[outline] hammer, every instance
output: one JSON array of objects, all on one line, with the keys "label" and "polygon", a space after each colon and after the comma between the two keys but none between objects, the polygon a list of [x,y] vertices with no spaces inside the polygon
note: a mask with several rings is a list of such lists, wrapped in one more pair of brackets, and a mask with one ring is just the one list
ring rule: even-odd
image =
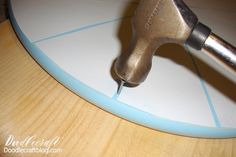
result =
[{"label": "hammer", "polygon": [[[188,50],[197,50],[208,55],[208,56],[216,61],[220,64],[235,72],[236,64],[236,48],[222,39],[218,36],[211,32],[211,29],[205,25],[199,22],[197,17],[182,0],[141,0],[132,19],[132,38],[127,50],[120,55],[116,60],[114,66],[114,71],[121,81],[120,87],[126,84],[133,86],[137,86],[145,80],[151,68],[152,62],[152,58],[156,50],[162,45],[168,43],[175,43],[184,46]],[[119,93],[121,88],[119,88],[117,93]]]}]

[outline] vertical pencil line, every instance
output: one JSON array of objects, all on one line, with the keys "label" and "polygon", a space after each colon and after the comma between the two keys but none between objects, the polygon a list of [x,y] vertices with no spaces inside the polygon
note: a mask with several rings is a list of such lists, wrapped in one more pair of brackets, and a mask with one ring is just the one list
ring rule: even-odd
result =
[{"label": "vertical pencil line", "polygon": [[211,98],[207,88],[205,84],[205,82],[203,76],[201,74],[196,62],[195,61],[194,57],[188,52],[189,55],[193,63],[194,69],[195,67],[196,72],[199,77],[202,89],[203,89],[204,93],[206,96],[208,103],[213,119],[215,123],[215,126],[219,128],[220,126],[221,128],[221,125],[215,109],[214,106],[214,105]]}]

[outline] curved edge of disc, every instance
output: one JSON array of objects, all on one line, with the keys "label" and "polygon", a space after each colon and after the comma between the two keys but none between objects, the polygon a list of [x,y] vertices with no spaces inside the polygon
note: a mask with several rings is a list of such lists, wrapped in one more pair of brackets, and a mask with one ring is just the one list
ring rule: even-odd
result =
[{"label": "curved edge of disc", "polygon": [[74,78],[69,74],[63,70],[57,65],[49,58],[35,45],[29,41],[29,40],[22,31],[16,21],[11,5],[11,0],[8,1],[9,9],[9,13],[11,22],[20,40],[28,51],[31,56],[51,75],[57,80],[65,86],[72,91],[90,102],[107,111],[118,116],[138,124],[154,129],[170,133],[175,134],[194,137],[213,138],[229,138],[236,137],[236,129],[232,128],[214,127],[207,127],[170,120],[164,118],[158,117],[149,113],[142,111],[132,107],[127,104],[120,102],[97,91],[91,88],[78,80]]}]

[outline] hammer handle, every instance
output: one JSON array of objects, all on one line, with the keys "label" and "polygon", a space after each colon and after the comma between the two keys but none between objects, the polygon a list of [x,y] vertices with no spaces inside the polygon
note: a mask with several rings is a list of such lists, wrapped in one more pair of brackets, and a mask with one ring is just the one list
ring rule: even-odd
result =
[{"label": "hammer handle", "polygon": [[218,36],[213,33],[211,33],[206,40],[202,48],[202,52],[206,53],[208,55],[212,58],[217,62],[223,66],[228,70],[236,72],[236,48]]}]

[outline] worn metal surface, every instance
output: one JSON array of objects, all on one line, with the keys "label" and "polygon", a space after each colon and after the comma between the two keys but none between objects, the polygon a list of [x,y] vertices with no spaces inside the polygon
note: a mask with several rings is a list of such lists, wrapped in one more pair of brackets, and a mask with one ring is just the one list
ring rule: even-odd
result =
[{"label": "worn metal surface", "polygon": [[[186,47],[187,51],[191,49],[188,47],[194,48],[194,45],[199,43],[193,41],[202,41],[201,46],[196,50],[201,50],[230,72],[235,71],[236,59],[236,48],[213,34],[210,35],[211,30],[207,31],[203,29],[196,30],[195,28],[198,24],[198,20],[196,16],[182,0],[142,0],[139,5],[133,18],[132,23],[133,36],[128,49],[119,56],[115,63],[114,69],[119,78],[129,84],[137,85],[143,82],[146,78],[151,68],[153,55],[157,48],[166,43],[175,43]],[[189,42],[189,37],[194,38]]]},{"label": "worn metal surface", "polygon": [[142,0],[138,8],[137,9],[132,21],[133,35],[132,40],[129,47],[127,51],[122,53],[117,60],[115,64],[115,71],[118,76],[123,80],[128,83],[137,85],[144,81],[148,74],[150,70],[152,62],[152,57],[157,48],[163,44],[168,43],[175,43],[183,45],[190,34],[194,26],[198,20],[194,13],[186,6],[182,0]]}]

